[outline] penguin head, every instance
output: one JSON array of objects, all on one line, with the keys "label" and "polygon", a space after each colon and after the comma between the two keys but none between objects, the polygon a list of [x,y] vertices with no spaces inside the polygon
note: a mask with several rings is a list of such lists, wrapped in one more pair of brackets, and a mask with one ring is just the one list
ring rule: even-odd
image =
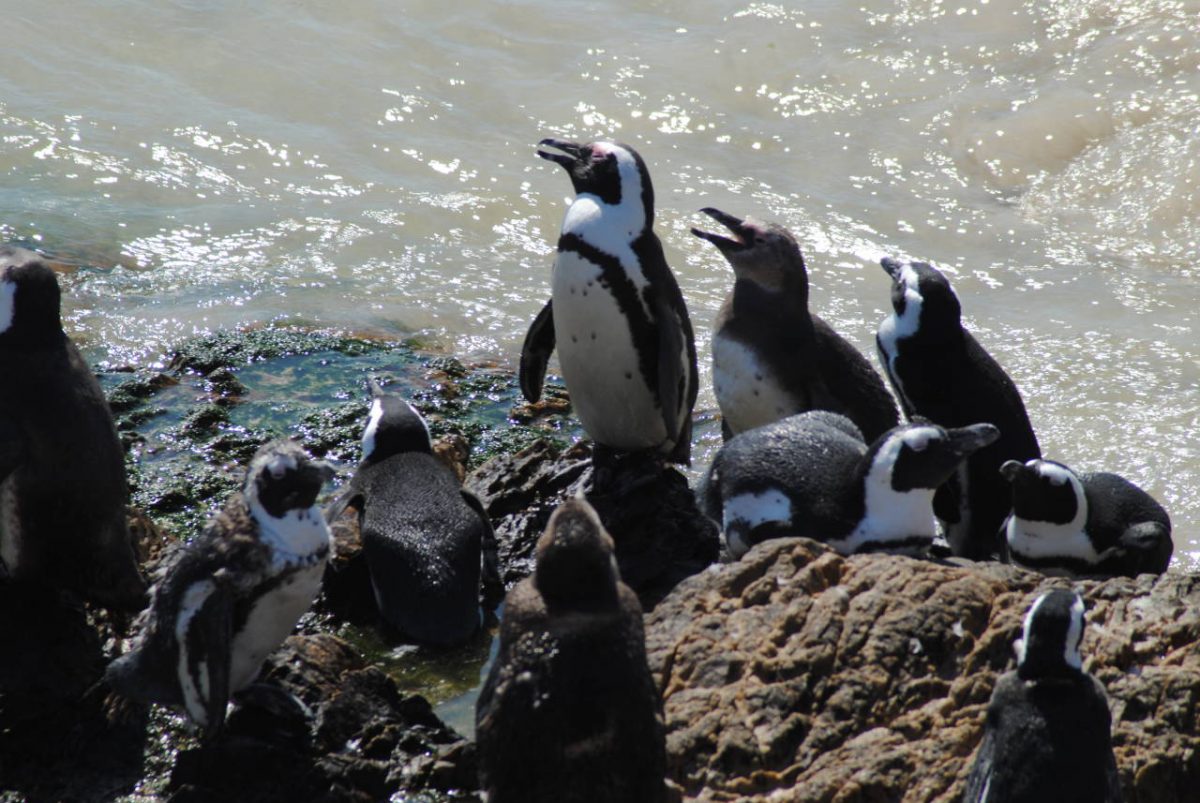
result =
[{"label": "penguin head", "polygon": [[798,243],[787,229],[777,224],[764,224],[750,218],[742,220],[714,208],[705,208],[700,211],[725,226],[733,236],[729,237],[695,228],[690,229],[694,235],[714,244],[731,265],[737,279],[751,281],[769,290],[777,292],[786,288],[801,288],[806,299],[808,285],[806,267]]},{"label": "penguin head", "polygon": [[1000,467],[1000,474],[1012,485],[1013,512],[1016,517],[1028,521],[1047,522],[1053,524],[1068,524],[1076,519],[1085,498],[1082,484],[1077,475],[1068,467],[1060,463],[1038,459],[1032,459],[1023,464],[1015,460],[1009,460]]},{"label": "penguin head", "polygon": [[561,165],[567,170],[577,195],[591,194],[607,205],[642,209],[642,227],[648,227],[653,219],[654,196],[648,170],[640,155],[631,146],[609,141],[600,141],[582,144],[548,137],[538,142],[539,148],[551,148],[555,150],[537,150],[538,156]]},{"label": "penguin head", "polygon": [[56,275],[36,253],[19,247],[3,246],[0,250],[0,338],[9,342],[37,342],[61,337],[60,305],[61,295]]},{"label": "penguin head", "polygon": [[326,462],[312,459],[298,443],[286,438],[281,438],[270,442],[259,448],[252,459],[243,485],[243,494],[252,511],[260,508],[273,518],[280,519],[292,511],[302,511],[311,508],[324,484],[334,477],[334,469]]},{"label": "penguin head", "polygon": [[534,583],[548,603],[573,608],[605,607],[615,602],[619,575],[614,555],[614,543],[592,506],[583,497],[576,497],[561,504],[553,513],[537,544]]},{"label": "penguin head", "polygon": [[918,330],[934,334],[942,333],[953,334],[961,331],[961,304],[945,275],[927,263],[919,262],[903,263],[891,257],[884,257],[880,264],[892,279],[891,299],[894,315],[899,323],[897,330],[902,336],[915,334]]},{"label": "penguin head", "polygon": [[981,423],[960,428],[946,429],[916,416],[913,422],[894,428],[877,439],[865,457],[871,472],[888,481],[891,490],[900,493],[918,489],[934,490],[948,479],[961,463],[977,451],[998,440],[999,430],[991,424]]},{"label": "penguin head", "polygon": [[368,420],[362,436],[362,464],[374,463],[400,453],[411,452],[432,453],[431,437],[426,423],[417,410],[399,395],[385,393],[373,379],[371,383],[372,399]]},{"label": "penguin head", "polygon": [[1080,650],[1085,621],[1084,617],[1085,607],[1082,598],[1074,591],[1058,588],[1040,595],[1030,608],[1024,620],[1023,635],[1014,644],[1017,660],[1019,677],[1025,680],[1053,677],[1076,677],[1082,672],[1082,658]]}]

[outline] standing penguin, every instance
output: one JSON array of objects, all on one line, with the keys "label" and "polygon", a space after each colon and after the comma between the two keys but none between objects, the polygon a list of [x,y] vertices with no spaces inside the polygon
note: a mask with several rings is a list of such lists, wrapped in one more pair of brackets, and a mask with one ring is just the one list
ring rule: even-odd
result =
[{"label": "standing penguin", "polygon": [[922,420],[884,432],[869,448],[856,427],[846,417],[825,411],[806,412],[737,435],[720,448],[699,491],[706,514],[722,526],[731,555],[739,557],[763,539],[797,535],[828,543],[843,554],[872,551],[887,551],[923,556],[937,533],[932,504],[935,490],[968,456],[997,439],[997,429],[988,423],[948,430]]},{"label": "standing penguin", "polygon": [[1014,564],[1051,574],[1127,576],[1166,572],[1173,550],[1170,519],[1166,511],[1145,491],[1118,475],[1103,472],[1079,475],[1061,463],[1034,459],[1026,462],[1008,461],[1001,466],[1001,474],[1012,486],[1013,511],[1003,528],[1008,554]]},{"label": "standing penguin", "polygon": [[880,359],[907,417],[919,415],[947,428],[987,421],[999,428],[1000,438],[992,445],[977,452],[939,493],[936,507],[954,554],[979,561],[990,557],[1001,549],[997,533],[1009,510],[1007,489],[999,471],[1000,465],[1008,459],[1026,460],[1040,457],[1040,449],[1020,395],[1013,381],[962,325],[960,303],[944,274],[924,262],[904,263],[885,257],[881,264],[893,281],[891,296],[893,314],[882,322],[876,336]]},{"label": "standing penguin", "polygon": [[635,594],[619,579],[611,539],[590,504],[580,498],[566,501],[554,512],[538,542],[534,575],[515,586],[506,598],[498,654],[477,701],[476,720],[481,785],[491,803],[572,803],[622,801],[629,803],[657,803],[665,799],[665,738],[659,695],[647,665],[641,609]]},{"label": "standing penguin", "polygon": [[94,375],[62,328],[60,320],[60,291],[55,274],[34,252],[6,245],[0,248],[0,394],[0,577],[34,581],[72,590],[84,598],[108,608],[133,611],[145,606],[146,584],[139,574],[126,519],[127,491],[123,453],[107,402]]},{"label": "standing penguin", "polygon": [[418,641],[442,645],[461,643],[476,632],[480,624],[481,549],[488,548],[488,571],[496,574],[493,529],[480,501],[462,488],[451,470],[433,455],[429,430],[419,413],[400,396],[384,392],[372,381],[372,404],[362,440],[362,459],[349,486],[327,510],[327,520],[334,521],[349,504],[357,508],[365,554],[379,611],[385,620],[403,634]]},{"label": "standing penguin", "polygon": [[1084,627],[1084,601],[1074,592],[1057,588],[1038,597],[1025,617],[1023,637],[1016,642],[1017,670],[1000,676],[987,709],[984,735],[967,780],[962,803],[1119,803],[1121,792],[1111,740],[1111,718],[1104,689],[1096,679],[1083,671],[1080,648]]},{"label": "standing penguin", "polygon": [[557,346],[562,373],[576,414],[596,445],[599,459],[605,450],[660,453],[675,463],[690,463],[691,413],[698,391],[696,352],[692,327],[681,292],[653,229],[654,197],[649,173],[641,157],[631,147],[607,141],[583,144],[548,138],[538,144],[554,151],[538,150],[539,157],[558,163],[568,170],[576,195],[563,220],[553,272],[551,299],[534,321],[526,337],[519,366],[522,392],[530,402],[539,400],[548,358]]},{"label": "standing penguin", "polygon": [[312,459],[295,442],[283,438],[261,446],[251,461],[242,490],[232,496],[196,539],[186,545],[154,589],[135,649],[110,663],[104,676],[108,686],[122,698],[182,706],[208,739],[220,730],[230,695],[252,684],[266,656],[282,643],[311,604],[318,591],[331,544],[330,530],[314,501],[324,484],[334,475],[331,466]]},{"label": "standing penguin", "polygon": [[691,233],[714,244],[731,264],[736,282],[717,315],[712,343],[714,388],[722,414],[725,437],[811,409],[831,410],[849,417],[870,443],[898,423],[895,403],[880,377],[860,352],[808,308],[809,286],[805,262],[795,238],[782,226],[738,219],[714,208],[700,210],[731,230],[732,238],[693,228]]}]

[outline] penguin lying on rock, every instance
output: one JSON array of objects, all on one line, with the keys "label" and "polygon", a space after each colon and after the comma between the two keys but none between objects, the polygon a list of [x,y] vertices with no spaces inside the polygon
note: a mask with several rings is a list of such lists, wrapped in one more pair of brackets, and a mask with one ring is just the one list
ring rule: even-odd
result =
[{"label": "penguin lying on rock", "polygon": [[482,566],[492,584],[499,584],[494,531],[479,499],[461,487],[452,470],[433,455],[429,429],[419,413],[398,394],[386,394],[372,381],[372,403],[362,442],[362,459],[347,489],[327,508],[326,517],[331,523],[351,504],[359,511],[360,532],[377,605],[383,618],[407,638],[443,646],[463,642],[478,630],[481,620],[479,604]]},{"label": "penguin lying on rock", "polygon": [[795,238],[783,226],[739,219],[714,208],[700,210],[730,230],[732,238],[693,228],[691,233],[714,244],[733,267],[736,282],[717,315],[712,342],[714,390],[721,410],[725,438],[806,410],[821,409],[841,413],[853,421],[869,443],[899,423],[895,403],[881,378],[864,356],[821,318],[809,311],[809,284],[805,262]]},{"label": "penguin lying on rock", "polygon": [[140,637],[133,650],[111,662],[106,671],[105,682],[118,696],[139,701],[182,706],[208,739],[221,729],[229,696],[252,685],[265,658],[289,635],[318,592],[331,544],[330,530],[314,501],[323,486],[333,475],[333,469],[324,462],[311,459],[298,444],[282,438],[262,446],[253,457],[241,491],[233,495],[195,540],[187,544],[153,589],[151,606],[141,620]]},{"label": "penguin lying on rock", "polygon": [[1017,669],[999,678],[987,710],[983,737],[968,777],[962,803],[1117,803],[1122,799],[1111,739],[1111,718],[1104,689],[1096,679],[1082,670],[1081,644],[1084,628],[1084,601],[1074,592],[1057,588],[1038,597],[1025,618],[1022,638],[1016,642]]},{"label": "penguin lying on rock", "polygon": [[1145,491],[1120,476],[1109,473],[1078,474],[1059,462],[1032,459],[1023,464],[1013,460],[1003,464],[999,471],[1012,486],[1013,511],[1002,528],[1010,562],[1049,574],[1126,576],[1132,577],[1142,573],[1161,573],[1167,570],[1173,550],[1170,519],[1166,511]]},{"label": "penguin lying on rock", "polygon": [[825,411],[810,411],[742,433],[724,444],[714,459],[699,491],[704,512],[722,527],[731,554],[738,558],[756,544],[771,537],[801,536],[827,543],[843,554],[880,550],[916,555],[925,555],[937,532],[932,502],[935,490],[969,456],[998,438],[996,427],[983,423],[950,430],[921,420],[891,429],[868,446],[849,418]]}]

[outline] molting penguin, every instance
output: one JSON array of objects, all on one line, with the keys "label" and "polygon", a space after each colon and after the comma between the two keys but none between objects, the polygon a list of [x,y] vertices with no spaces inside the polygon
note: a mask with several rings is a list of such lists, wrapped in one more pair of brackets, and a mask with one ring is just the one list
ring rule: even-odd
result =
[{"label": "molting penguin", "polygon": [[0,246],[0,396],[0,577],[41,582],[74,591],[86,599],[113,609],[136,610],[145,606],[146,586],[138,571],[126,519],[127,494],[124,457],[109,408],[97,380],[60,325],[60,289],[53,272],[33,251]]},{"label": "molting penguin", "polygon": [[961,304],[943,273],[923,262],[902,263],[887,257],[880,263],[893,281],[891,295],[893,314],[882,322],[877,333],[878,354],[907,417],[922,416],[944,427],[958,427],[974,422],[988,422],[999,428],[1000,437],[994,444],[975,453],[938,496],[935,510],[946,526],[946,534],[954,554],[976,560],[987,559],[1001,549],[997,533],[1009,511],[1007,489],[998,471],[1006,459],[1026,460],[1040,457],[1040,449],[1016,385],[961,324]]},{"label": "molting penguin", "polygon": [[110,663],[104,679],[119,696],[140,701],[182,706],[209,739],[221,728],[230,695],[252,684],[265,658],[289,635],[318,592],[332,538],[314,499],[334,472],[325,462],[312,460],[297,443],[282,438],[262,446],[253,457],[241,491],[232,496],[199,537],[187,544],[154,588],[150,608],[144,616],[139,641],[132,651]]},{"label": "molting penguin", "polygon": [[1118,475],[1107,473],[1077,474],[1062,463],[1034,459],[1026,462],[1008,461],[1001,466],[1001,475],[1012,484],[1013,511],[1003,528],[1010,562],[1050,574],[1135,576],[1142,573],[1163,573],[1168,567],[1173,550],[1169,515],[1147,492]]},{"label": "molting penguin", "polygon": [[1023,638],[1016,642],[1018,669],[999,678],[987,710],[984,735],[967,780],[963,803],[1116,803],[1122,799],[1111,739],[1111,719],[1104,688],[1083,670],[1080,648],[1084,627],[1084,603],[1076,593],[1057,588],[1038,597],[1025,617]]},{"label": "molting penguin", "polygon": [[699,492],[706,514],[722,525],[731,554],[738,558],[760,541],[773,537],[802,536],[830,544],[843,554],[878,550],[924,555],[937,532],[932,503],[935,489],[971,454],[997,439],[996,427],[984,423],[951,430],[923,421],[897,427],[883,434],[868,448],[857,428],[845,417],[825,411],[811,411],[742,433],[724,444],[714,460]]},{"label": "molting penguin", "polygon": [[653,230],[654,198],[649,173],[641,157],[629,146],[608,142],[582,144],[547,138],[538,144],[554,151],[538,150],[538,155],[567,169],[577,195],[565,214],[553,270],[551,299],[535,319],[525,339],[520,366],[520,383],[527,400],[538,400],[549,356],[557,346],[562,373],[576,414],[598,447],[625,452],[652,451],[679,463],[690,463],[691,415],[698,389],[696,354],[692,327],[680,288],[664,257],[661,243]]},{"label": "molting penguin", "polygon": [[481,551],[487,548],[487,570],[495,576],[495,537],[489,520],[478,498],[461,488],[451,469],[433,455],[429,430],[418,412],[397,394],[385,394],[372,382],[372,404],[362,440],[362,459],[350,484],[326,512],[331,523],[349,504],[358,509],[361,535],[377,604],[382,617],[405,636],[421,642],[445,645],[463,642],[478,630],[480,622]]},{"label": "molting penguin", "polygon": [[619,579],[611,539],[590,504],[580,498],[565,502],[555,511],[538,543],[534,575],[518,583],[507,596],[500,632],[499,652],[477,701],[476,718],[481,784],[491,803],[514,801],[633,801],[651,803],[665,800],[665,738],[659,694],[647,666],[641,608],[635,594]]},{"label": "molting penguin", "polygon": [[870,442],[899,423],[895,403],[880,377],[860,352],[808,308],[809,284],[804,260],[795,238],[782,226],[738,219],[719,210],[708,208],[700,210],[731,230],[732,238],[693,228],[691,233],[716,245],[735,271],[735,285],[718,313],[712,342],[714,388],[723,417],[725,437],[807,410],[822,409],[847,415]]}]

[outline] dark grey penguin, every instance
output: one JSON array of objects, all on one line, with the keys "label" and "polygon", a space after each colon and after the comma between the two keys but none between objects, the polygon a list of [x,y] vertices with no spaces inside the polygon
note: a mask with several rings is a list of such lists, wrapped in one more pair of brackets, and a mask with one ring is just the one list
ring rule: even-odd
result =
[{"label": "dark grey penguin", "polygon": [[533,322],[525,341],[520,362],[520,382],[525,397],[532,402],[539,399],[548,359],[555,347],[574,411],[603,458],[603,450],[659,453],[678,463],[690,463],[691,413],[698,391],[696,352],[692,327],[680,288],[666,261],[660,241],[653,230],[654,196],[649,173],[641,157],[630,146],[609,142],[582,144],[547,138],[538,144],[554,151],[538,150],[538,155],[567,169],[577,195],[565,214],[553,269],[551,299]]},{"label": "dark grey penguin", "polygon": [[1111,719],[1105,692],[1097,680],[1082,670],[1081,642],[1084,629],[1084,601],[1074,592],[1057,588],[1038,597],[1025,617],[1023,637],[1016,642],[1017,669],[999,678],[987,710],[984,735],[968,777],[963,803],[1117,803],[1122,799],[1111,739]]},{"label": "dark grey penguin", "polygon": [[18,247],[0,247],[0,384],[0,575],[69,589],[89,600],[112,609],[137,610],[146,604],[146,584],[139,574],[126,519],[127,493],[123,453],[109,408],[96,378],[62,328],[60,320],[60,290],[55,274],[35,253]]},{"label": "dark grey penguin", "polygon": [[1050,574],[1128,576],[1166,571],[1173,551],[1170,520],[1166,511],[1145,491],[1118,475],[1107,473],[1077,474],[1062,463],[1035,459],[1026,462],[1008,461],[1001,466],[1001,474],[1012,486],[1012,512],[1002,528],[1009,558],[1015,564]]},{"label": "dark grey penguin", "polygon": [[326,511],[331,522],[350,504],[357,508],[363,545],[378,608],[386,622],[410,639],[438,645],[460,644],[480,628],[481,554],[486,546],[494,561],[494,532],[479,499],[462,488],[450,468],[433,455],[430,434],[420,414],[398,394],[385,394],[372,382],[372,404],[362,440],[362,459],[348,487]]},{"label": "dark grey penguin", "polygon": [[1026,460],[1040,457],[1040,449],[1017,387],[1000,366],[962,325],[960,303],[944,274],[924,262],[903,263],[886,257],[881,264],[893,281],[891,296],[893,314],[882,322],[877,333],[878,354],[907,417],[921,416],[945,427],[959,427],[976,421],[996,425],[1001,435],[995,443],[975,453],[939,493],[935,511],[946,526],[946,536],[955,555],[977,560],[988,559],[1002,549],[997,533],[1009,510],[1009,494],[998,468],[1008,459]]},{"label": "dark grey penguin", "polygon": [[659,695],[647,665],[641,609],[635,594],[620,580],[613,554],[613,542],[589,503],[580,498],[565,502],[554,512],[538,543],[535,573],[516,585],[507,595],[500,633],[499,649],[475,708],[481,784],[491,803],[528,802],[582,803],[588,801],[656,802],[665,800],[665,739]]},{"label": "dark grey penguin", "polygon": [[740,219],[708,207],[702,211],[729,229],[732,238],[693,228],[691,233],[716,245],[733,268],[736,283],[717,314],[712,342],[714,388],[723,417],[725,437],[807,410],[820,409],[841,413],[853,421],[869,443],[899,423],[895,403],[881,378],[864,356],[820,317],[809,312],[809,284],[805,262],[794,236],[780,225]]},{"label": "dark grey penguin", "polygon": [[996,440],[996,428],[984,423],[951,430],[923,421],[895,427],[868,447],[857,428],[846,417],[825,411],[810,411],[742,433],[722,445],[699,490],[705,513],[721,525],[731,554],[738,558],[756,544],[771,537],[801,536],[828,543],[843,554],[881,550],[922,556],[937,533],[932,504],[935,490],[970,454]]},{"label": "dark grey penguin", "polygon": [[330,465],[311,459],[295,441],[280,439],[261,446],[252,459],[241,491],[233,495],[197,538],[187,544],[154,587],[150,607],[140,620],[141,630],[135,648],[110,664],[104,677],[109,687],[123,698],[183,707],[193,722],[210,738],[222,727],[229,697],[254,682],[264,659],[284,641],[317,594],[331,545],[331,533],[314,501],[324,484],[334,475]]}]

